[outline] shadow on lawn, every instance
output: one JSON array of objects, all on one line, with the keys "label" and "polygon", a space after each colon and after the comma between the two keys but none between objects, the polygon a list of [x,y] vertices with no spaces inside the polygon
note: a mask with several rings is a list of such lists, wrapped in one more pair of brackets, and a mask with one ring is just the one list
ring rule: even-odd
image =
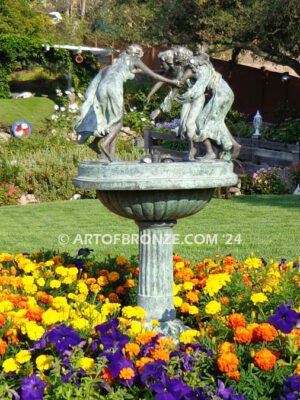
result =
[{"label": "shadow on lawn", "polygon": [[258,195],[246,195],[241,197],[234,197],[234,201],[241,203],[246,203],[250,205],[257,206],[272,206],[286,208],[300,208],[300,196],[294,195],[262,195],[264,196]]}]

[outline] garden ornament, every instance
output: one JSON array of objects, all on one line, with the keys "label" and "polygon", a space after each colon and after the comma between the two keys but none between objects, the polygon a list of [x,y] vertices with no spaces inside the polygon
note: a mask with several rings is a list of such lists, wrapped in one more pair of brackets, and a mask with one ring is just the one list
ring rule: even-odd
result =
[{"label": "garden ornament", "polygon": [[[159,53],[158,57],[165,76],[171,79],[181,79],[186,68],[187,67],[189,58],[193,56],[193,52],[185,47],[179,46]],[[160,105],[151,113],[150,118],[153,122],[159,116],[162,111],[166,113],[170,112],[172,105],[172,101],[175,100],[176,96],[178,92],[178,88],[172,88],[168,94],[164,99]],[[153,87],[147,96],[146,100],[144,102],[145,107],[149,102],[151,98],[164,84],[164,82],[157,82]]]},{"label": "garden ornament", "polygon": [[[192,86],[187,88],[186,92],[179,96],[177,96],[177,100],[182,103],[180,123],[178,134],[181,138],[187,138],[189,145],[188,161],[196,161],[196,149],[194,145],[195,142],[203,142],[206,148],[206,155],[199,160],[212,160],[217,157],[212,147],[211,140],[221,147],[225,153],[223,159],[228,161],[232,158],[237,158],[239,154],[241,146],[238,144],[230,133],[225,123],[225,118],[233,102],[234,98],[232,90],[219,73],[215,71],[206,53],[189,58],[189,64],[182,79],[182,83],[189,79],[193,82]],[[212,95],[207,103],[206,101],[205,92],[210,89]]]},{"label": "garden ornament", "polygon": [[[155,79],[162,81],[166,83],[179,86],[180,84],[178,80],[170,79],[155,73],[146,66],[141,60],[143,53],[142,48],[138,45],[132,44],[117,58],[113,64],[101,69],[89,85],[85,95],[85,100],[80,109],[80,117],[75,124],[75,129],[78,136],[78,143],[81,144],[86,142],[89,137],[94,136],[94,141],[88,146],[100,156],[101,160],[111,162],[115,157],[115,143],[122,127],[124,109],[123,92],[123,83],[130,79],[134,79],[136,73],[143,73],[148,75]],[[97,147],[101,138],[104,138],[100,145],[101,150]]]}]

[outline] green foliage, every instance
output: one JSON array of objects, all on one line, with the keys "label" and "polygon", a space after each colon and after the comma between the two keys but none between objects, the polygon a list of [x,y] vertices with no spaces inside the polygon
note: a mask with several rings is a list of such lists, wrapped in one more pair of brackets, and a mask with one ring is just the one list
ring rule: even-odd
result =
[{"label": "green foliage", "polygon": [[9,97],[10,93],[10,88],[9,88],[7,76],[6,71],[2,68],[0,68],[0,98],[5,98]]},{"label": "green foliage", "polygon": [[288,188],[286,182],[282,176],[280,168],[262,168],[254,173],[252,176],[252,180],[251,189],[254,193],[267,194],[283,194],[288,192]]},{"label": "green foliage", "polygon": [[227,126],[229,130],[233,136],[242,137],[251,137],[253,132],[253,128],[251,126],[248,116],[231,109],[227,115],[225,121]]},{"label": "green foliage", "polygon": [[275,124],[270,126],[263,131],[262,136],[264,139],[284,143],[297,144],[295,143],[300,142],[300,118],[294,120],[287,118],[279,124]]},{"label": "green foliage", "polygon": [[298,185],[300,185],[300,163],[298,163],[290,166],[288,170],[290,177],[292,183],[295,188]]},{"label": "green foliage", "polygon": [[12,185],[7,183],[4,183],[0,185],[0,206],[7,205],[16,205],[18,201],[19,196],[18,192]]}]

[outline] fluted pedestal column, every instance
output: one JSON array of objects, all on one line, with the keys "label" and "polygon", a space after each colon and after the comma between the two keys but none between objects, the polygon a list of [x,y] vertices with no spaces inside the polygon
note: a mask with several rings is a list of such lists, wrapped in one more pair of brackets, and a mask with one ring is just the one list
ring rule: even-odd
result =
[{"label": "fluted pedestal column", "polygon": [[161,222],[145,222],[135,221],[139,227],[139,267],[138,306],[142,307],[147,312],[146,321],[154,320],[158,320],[162,322],[167,321],[174,320],[175,316],[175,312],[173,296],[173,256],[172,229],[177,221]]}]

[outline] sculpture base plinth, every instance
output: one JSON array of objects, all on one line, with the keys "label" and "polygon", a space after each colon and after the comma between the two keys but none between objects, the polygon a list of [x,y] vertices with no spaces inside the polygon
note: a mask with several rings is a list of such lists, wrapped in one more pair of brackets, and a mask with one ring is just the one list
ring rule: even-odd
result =
[{"label": "sculpture base plinth", "polygon": [[191,328],[185,325],[184,325],[182,321],[178,319],[173,319],[173,320],[162,322],[160,322],[160,325],[153,328],[152,323],[147,322],[142,326],[146,329],[153,330],[163,334],[166,337],[172,337],[174,343],[177,344],[179,343],[179,338],[180,334],[187,330],[190,330]]}]

